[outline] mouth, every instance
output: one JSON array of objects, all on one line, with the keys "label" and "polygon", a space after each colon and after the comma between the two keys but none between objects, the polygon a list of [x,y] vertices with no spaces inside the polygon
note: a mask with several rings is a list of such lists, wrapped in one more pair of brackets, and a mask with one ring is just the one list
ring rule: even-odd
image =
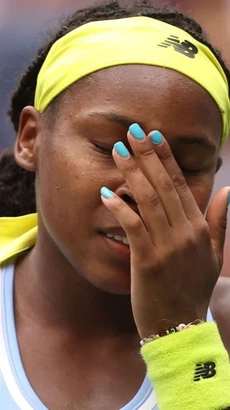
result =
[{"label": "mouth", "polygon": [[105,234],[108,238],[116,241],[119,242],[123,243],[125,245],[129,246],[129,243],[127,237],[123,236],[124,237],[120,236],[111,234]]},{"label": "mouth", "polygon": [[126,236],[122,236],[111,233],[105,233],[101,232],[101,235],[110,251],[114,253],[118,257],[122,258],[123,259],[130,259],[130,249],[127,237]]}]

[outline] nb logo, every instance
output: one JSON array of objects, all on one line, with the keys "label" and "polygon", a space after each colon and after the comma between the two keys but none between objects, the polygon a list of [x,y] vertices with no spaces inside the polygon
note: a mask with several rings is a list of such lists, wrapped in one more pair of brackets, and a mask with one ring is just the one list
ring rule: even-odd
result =
[{"label": "nb logo", "polygon": [[213,362],[207,362],[203,364],[199,363],[196,366],[195,370],[194,381],[200,381],[202,377],[204,379],[205,379],[214,377],[216,374],[216,364]]},{"label": "nb logo", "polygon": [[195,56],[198,52],[198,48],[193,44],[187,40],[180,42],[179,38],[176,36],[171,35],[164,41],[157,45],[160,47],[167,48],[171,46],[173,46],[174,50],[190,58],[195,58]]}]

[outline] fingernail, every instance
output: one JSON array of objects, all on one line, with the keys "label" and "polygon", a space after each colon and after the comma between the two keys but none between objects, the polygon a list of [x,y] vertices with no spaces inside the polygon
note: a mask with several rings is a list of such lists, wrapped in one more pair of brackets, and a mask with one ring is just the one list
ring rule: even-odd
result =
[{"label": "fingernail", "polygon": [[154,131],[150,133],[150,136],[151,140],[154,144],[158,144],[158,145],[162,143],[163,142],[163,138],[162,134],[158,131]]},{"label": "fingernail", "polygon": [[128,157],[130,155],[128,150],[123,143],[123,142],[120,141],[114,144],[114,148],[121,157]]},{"label": "fingernail", "polygon": [[113,192],[106,187],[102,187],[100,191],[100,193],[104,198],[108,199],[112,197],[113,196]]},{"label": "fingernail", "polygon": [[133,137],[137,139],[144,139],[145,135],[145,134],[141,127],[136,123],[132,124],[129,128],[129,130]]},{"label": "fingernail", "polygon": [[230,193],[229,191],[227,198],[227,206],[229,206],[230,202]]}]

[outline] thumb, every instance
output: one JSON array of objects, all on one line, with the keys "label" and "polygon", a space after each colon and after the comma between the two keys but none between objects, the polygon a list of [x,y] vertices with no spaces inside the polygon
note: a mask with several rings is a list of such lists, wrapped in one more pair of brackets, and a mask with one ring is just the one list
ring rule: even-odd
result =
[{"label": "thumb", "polygon": [[209,226],[212,244],[215,253],[218,259],[220,267],[222,267],[224,246],[226,229],[227,225],[227,217],[228,207],[230,200],[230,187],[225,187],[218,192],[214,197],[211,202],[208,208],[206,216],[206,220]]}]

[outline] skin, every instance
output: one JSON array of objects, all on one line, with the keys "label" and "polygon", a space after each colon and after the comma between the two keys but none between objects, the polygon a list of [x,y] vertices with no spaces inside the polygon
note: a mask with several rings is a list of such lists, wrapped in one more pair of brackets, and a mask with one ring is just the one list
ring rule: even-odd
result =
[{"label": "skin", "polygon": [[[17,262],[15,282],[15,316],[18,340],[25,370],[32,387],[50,410],[100,409],[120,409],[135,395],[144,377],[145,369],[138,353],[140,338],[159,330],[160,323],[166,316],[168,320],[191,321],[204,315],[221,268],[224,236],[223,222],[226,218],[226,199],[229,188],[222,190],[215,199],[209,211],[210,233],[203,215],[209,200],[218,163],[221,128],[220,114],[211,97],[193,81],[173,71],[155,67],[133,65],[106,69],[78,82],[62,95],[57,106],[56,119],[52,122],[52,110],[42,115],[32,107],[27,107],[22,111],[15,155],[18,163],[26,169],[36,171],[36,183],[39,224],[38,240],[34,248]],[[157,223],[157,215],[165,221],[165,215],[155,196],[161,191],[169,213],[178,239],[175,243],[176,254],[168,246],[162,263],[153,251],[158,247],[162,252],[167,234]],[[146,134],[153,130],[160,130],[167,140],[153,150],[147,135],[142,146],[150,155],[141,154],[141,145],[127,132],[128,126],[135,122],[141,125]],[[121,226],[128,236],[133,257],[129,258],[124,252],[117,252],[100,233]],[[132,159],[122,160],[112,148],[117,141],[123,141],[136,157],[137,167],[131,164]],[[161,182],[170,177],[164,167],[162,153],[171,158],[164,166],[179,175],[167,190],[162,189]],[[112,200],[101,200],[99,190],[105,185],[116,194]],[[185,236],[187,225],[181,205],[188,198],[186,211],[190,216],[191,237]],[[185,258],[186,264],[178,275],[172,262],[172,257]],[[172,276],[175,287],[179,280],[183,285],[174,301],[168,297],[172,292]],[[184,173],[186,185],[170,152],[170,148]],[[147,187],[148,195],[141,204],[142,187]],[[151,233],[151,241],[147,236],[140,212]],[[198,270],[191,269],[196,251]],[[179,200],[177,191],[181,187],[186,196]],[[150,170],[150,186],[146,184],[146,169]],[[161,239],[161,244],[154,245],[153,237]],[[204,251],[209,264],[204,265]],[[168,282],[165,295],[161,291]],[[143,265],[147,255],[150,263]],[[184,286],[187,280],[191,287]],[[210,231],[213,236],[211,245]]]},{"label": "skin", "polygon": [[230,307],[229,303],[230,299],[230,277],[220,277],[214,290],[210,304],[213,317],[218,324],[218,327],[224,344],[230,355],[230,320],[229,315]]}]

